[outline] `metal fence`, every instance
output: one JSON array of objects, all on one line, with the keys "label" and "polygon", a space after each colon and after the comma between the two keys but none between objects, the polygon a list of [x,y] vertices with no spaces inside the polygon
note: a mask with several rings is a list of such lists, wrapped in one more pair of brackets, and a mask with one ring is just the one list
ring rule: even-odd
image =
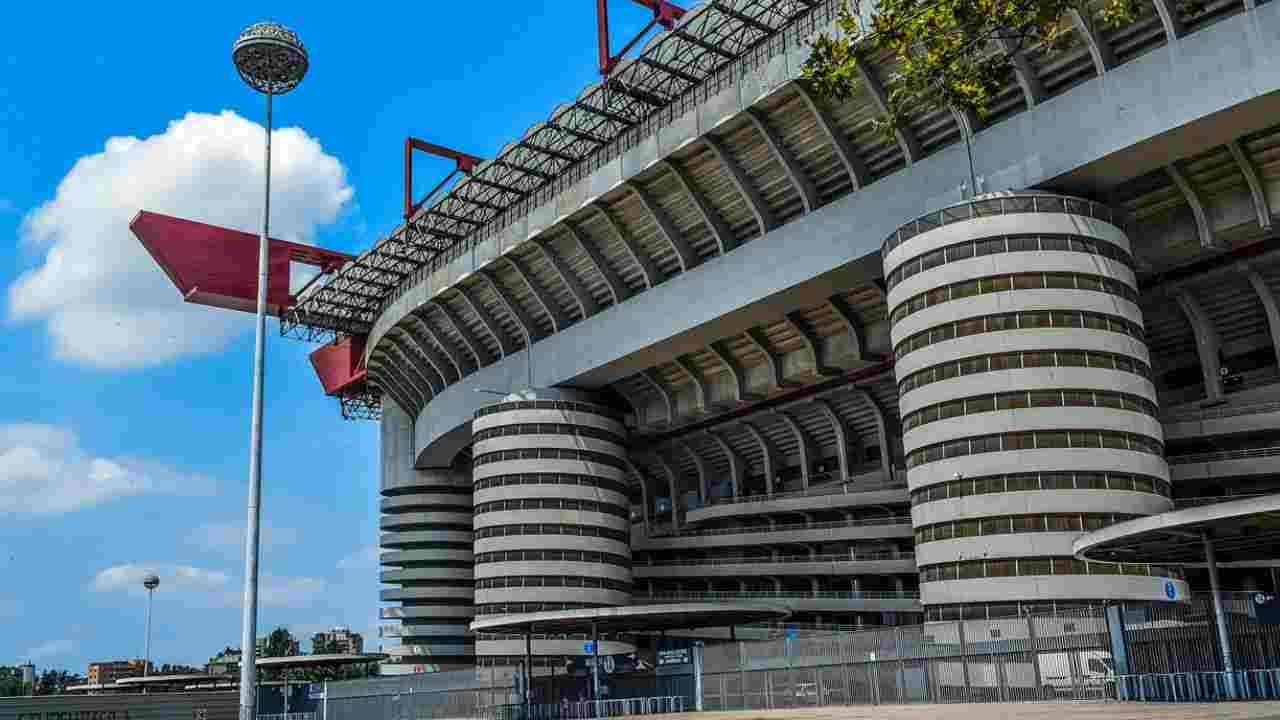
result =
[{"label": "metal fence", "polygon": [[[1235,671],[1226,673],[1217,642],[1217,628],[1211,597],[1199,595],[1190,603],[1077,608],[1051,614],[935,622],[919,625],[859,630],[776,628],[783,635],[765,640],[713,643],[701,649],[702,708],[708,710],[788,708],[827,705],[1040,701],[1051,700],[1208,701],[1232,698],[1280,698],[1280,626],[1260,623],[1247,593],[1223,594]],[[495,667],[327,684],[324,720],[430,720],[436,718],[485,718],[495,720],[572,720],[579,717],[673,712],[679,702],[696,707],[696,693],[671,684],[677,678],[642,675],[613,677],[614,693],[609,705],[575,702],[582,679],[537,673],[533,706],[521,706],[517,668]]]},{"label": "metal fence", "polygon": [[326,683],[323,720],[430,720],[436,718],[493,718],[495,708],[518,702],[516,669],[511,667],[478,667],[471,669],[398,676],[391,676],[344,682]]},{"label": "metal fence", "polygon": [[1280,626],[1258,623],[1247,593],[1224,594],[1235,672],[1226,674],[1218,647],[1211,597],[1202,596],[1189,603],[1121,606],[1110,611],[1100,606],[1047,615],[928,623],[924,625],[825,634],[790,633],[784,638],[708,646],[704,651],[704,708],[709,709],[761,709],[829,705],[1112,699],[1139,701],[1202,701],[1231,698],[1280,698]]}]

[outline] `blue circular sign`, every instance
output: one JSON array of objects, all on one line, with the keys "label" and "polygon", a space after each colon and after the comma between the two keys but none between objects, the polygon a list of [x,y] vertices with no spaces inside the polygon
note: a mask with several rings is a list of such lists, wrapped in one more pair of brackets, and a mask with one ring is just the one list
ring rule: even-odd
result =
[{"label": "blue circular sign", "polygon": [[1171,581],[1166,581],[1164,588],[1166,596],[1171,600],[1176,599],[1177,592],[1175,584]]}]

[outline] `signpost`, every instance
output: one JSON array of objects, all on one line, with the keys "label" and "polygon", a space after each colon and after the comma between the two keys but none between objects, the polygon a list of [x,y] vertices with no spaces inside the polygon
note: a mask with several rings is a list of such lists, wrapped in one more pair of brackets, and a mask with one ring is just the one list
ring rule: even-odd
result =
[{"label": "signpost", "polygon": [[1259,624],[1274,625],[1280,625],[1280,596],[1273,593],[1257,592],[1250,596],[1254,614]]}]

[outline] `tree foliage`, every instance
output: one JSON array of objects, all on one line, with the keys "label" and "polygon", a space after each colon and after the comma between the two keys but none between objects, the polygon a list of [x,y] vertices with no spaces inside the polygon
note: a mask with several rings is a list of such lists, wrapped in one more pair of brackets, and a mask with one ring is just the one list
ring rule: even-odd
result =
[{"label": "tree foliage", "polygon": [[[815,40],[802,74],[819,95],[835,100],[846,100],[860,90],[863,81],[857,65],[871,55],[888,55],[895,71],[886,80],[888,113],[877,121],[885,131],[901,126],[909,112],[938,108],[947,108],[982,118],[990,113],[993,100],[1011,79],[1013,54],[1033,48],[1047,54],[1058,53],[1070,46],[1072,18],[1077,12],[1082,20],[1102,28],[1118,27],[1134,21],[1143,11],[1143,0],[1106,0],[1090,3],[1085,0],[878,0],[874,9],[866,13],[856,0],[841,7],[836,23],[839,34],[822,33]],[[1204,11],[1203,0],[1175,0],[1178,11],[1191,16]]]},{"label": "tree foliage", "polygon": [[263,657],[284,657],[298,654],[298,643],[286,627],[277,627],[268,636],[265,650],[262,654]]}]

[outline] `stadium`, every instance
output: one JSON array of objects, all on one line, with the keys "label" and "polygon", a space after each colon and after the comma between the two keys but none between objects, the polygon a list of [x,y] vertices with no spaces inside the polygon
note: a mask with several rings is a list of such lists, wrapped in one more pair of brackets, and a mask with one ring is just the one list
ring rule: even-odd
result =
[{"label": "stadium", "polygon": [[[346,418],[380,423],[382,589],[385,648],[401,673],[516,664],[529,654],[548,667],[583,653],[583,634],[482,632],[508,616],[685,603],[784,607],[788,626],[814,629],[1002,619],[1102,607],[1179,604],[1214,590],[1275,593],[1280,476],[1280,262],[1274,218],[1280,192],[1280,4],[1214,0],[1192,17],[1168,0],[1147,0],[1134,22],[1108,30],[1075,12],[1067,52],[1018,51],[1014,76],[972,138],[972,176],[959,115],[941,109],[915,113],[889,137],[872,127],[887,106],[888,56],[859,62],[860,92],[839,104],[820,97],[800,77],[814,35],[831,31],[838,1],[711,0],[688,8],[647,0],[659,29],[631,59],[600,53],[605,81],[589,86],[487,160],[412,138],[405,141],[405,222],[358,257],[272,240],[268,300],[283,334],[322,344],[311,358],[323,388]],[[252,307],[254,236],[142,211],[132,228],[188,300],[238,310]],[[457,170],[424,200],[411,195],[412,156],[421,151],[455,160]],[[289,292],[289,264],[314,265],[321,273],[300,292]],[[598,643],[600,654],[626,654],[636,639],[617,634]]]}]

